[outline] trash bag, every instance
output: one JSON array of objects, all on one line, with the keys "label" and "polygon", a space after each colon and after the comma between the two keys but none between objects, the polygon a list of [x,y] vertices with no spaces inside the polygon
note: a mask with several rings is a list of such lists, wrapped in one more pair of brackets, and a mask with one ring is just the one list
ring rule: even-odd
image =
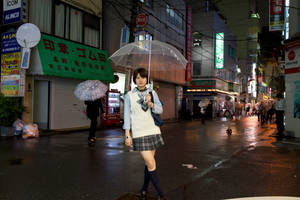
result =
[{"label": "trash bag", "polygon": [[23,128],[25,124],[23,120],[19,119],[18,119],[13,123],[13,127],[15,127],[15,135],[17,136],[22,135]]},{"label": "trash bag", "polygon": [[26,124],[23,128],[23,137],[22,135],[23,139],[25,139],[35,137],[39,137],[39,133],[38,126],[37,124]]}]

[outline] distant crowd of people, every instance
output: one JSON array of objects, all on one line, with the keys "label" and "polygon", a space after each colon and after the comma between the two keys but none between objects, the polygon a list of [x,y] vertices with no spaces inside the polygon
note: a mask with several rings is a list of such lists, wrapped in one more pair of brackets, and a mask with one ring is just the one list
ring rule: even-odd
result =
[{"label": "distant crowd of people", "polygon": [[[233,119],[239,120],[243,116],[257,116],[261,126],[268,124],[276,123],[277,127],[277,136],[282,138],[284,130],[284,117],[285,101],[282,94],[280,93],[276,95],[276,99],[270,99],[272,98],[265,99],[254,104],[249,103],[237,102],[233,103],[233,99],[228,96],[223,104],[216,104],[215,111],[215,117],[225,117],[229,120],[235,118]],[[207,116],[207,107],[212,103],[207,100],[202,100],[198,102],[199,115],[203,124],[205,124],[205,120]]]}]

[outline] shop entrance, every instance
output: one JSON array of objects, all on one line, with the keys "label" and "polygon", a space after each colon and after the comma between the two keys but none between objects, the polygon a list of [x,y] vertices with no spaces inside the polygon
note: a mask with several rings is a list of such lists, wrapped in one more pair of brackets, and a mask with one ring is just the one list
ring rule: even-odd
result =
[{"label": "shop entrance", "polygon": [[49,93],[50,81],[44,80],[35,80],[34,85],[34,94],[33,113],[33,122],[39,125],[37,126],[42,129],[49,129]]}]

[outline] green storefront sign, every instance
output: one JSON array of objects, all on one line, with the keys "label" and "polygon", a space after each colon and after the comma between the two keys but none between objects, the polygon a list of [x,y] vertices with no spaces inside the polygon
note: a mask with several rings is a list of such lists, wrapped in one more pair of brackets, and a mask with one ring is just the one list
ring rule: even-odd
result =
[{"label": "green storefront sign", "polygon": [[216,86],[216,80],[195,80],[191,82],[191,85],[194,87],[198,87],[204,89],[208,89],[215,88]]},{"label": "green storefront sign", "polygon": [[108,54],[106,51],[91,47],[80,44],[48,35],[42,34],[41,39],[38,45],[38,49],[41,61],[43,71],[43,75],[55,76],[71,78],[88,80],[99,80],[107,82],[114,82],[114,77],[110,62],[108,58]]}]

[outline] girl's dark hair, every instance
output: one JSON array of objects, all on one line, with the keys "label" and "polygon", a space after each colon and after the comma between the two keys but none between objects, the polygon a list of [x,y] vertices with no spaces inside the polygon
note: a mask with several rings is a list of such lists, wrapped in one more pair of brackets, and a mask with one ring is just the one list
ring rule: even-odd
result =
[{"label": "girl's dark hair", "polygon": [[146,69],[144,68],[139,68],[135,70],[134,69],[133,76],[133,81],[136,85],[136,78],[139,73],[142,78],[146,78],[148,82],[148,73]]}]

